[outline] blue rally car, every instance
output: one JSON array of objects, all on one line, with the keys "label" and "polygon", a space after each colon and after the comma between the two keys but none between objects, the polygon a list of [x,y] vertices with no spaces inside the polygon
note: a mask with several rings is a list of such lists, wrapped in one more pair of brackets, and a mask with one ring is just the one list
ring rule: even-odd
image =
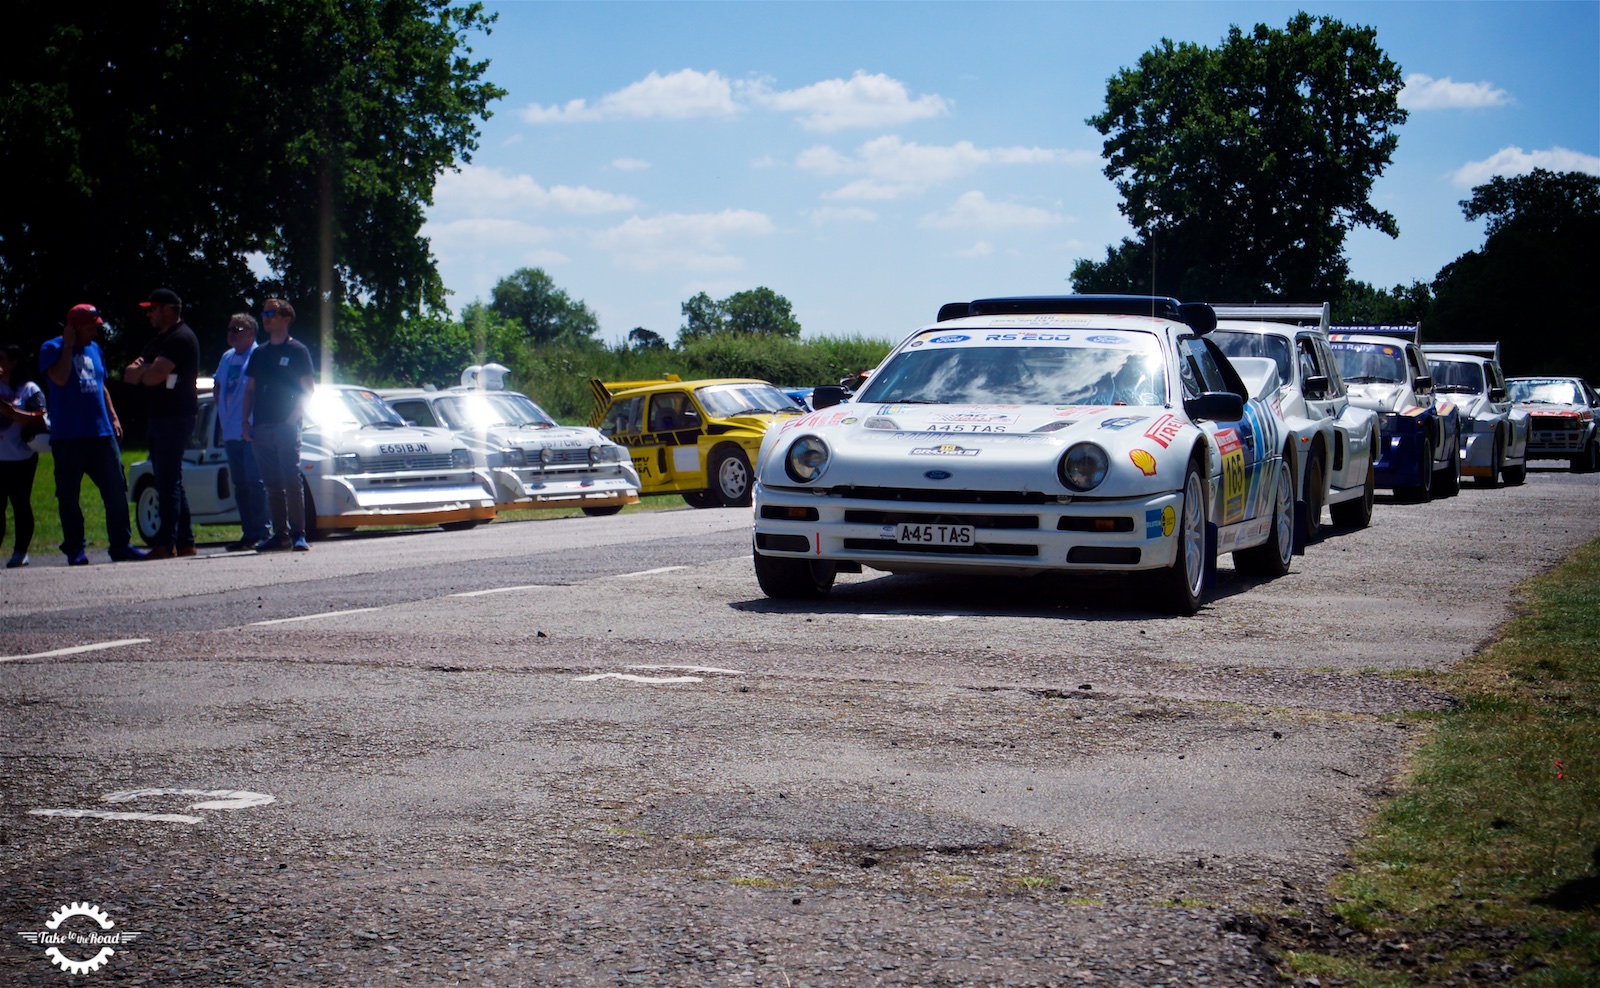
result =
[{"label": "blue rally car", "polygon": [[1418,342],[1415,326],[1330,326],[1330,344],[1352,404],[1374,410],[1380,415],[1380,449],[1376,467],[1376,486],[1394,490],[1399,496],[1415,501],[1426,501],[1436,496],[1450,497],[1459,493],[1461,475],[1460,450],[1462,445],[1460,411],[1452,402],[1437,397],[1429,363]]}]

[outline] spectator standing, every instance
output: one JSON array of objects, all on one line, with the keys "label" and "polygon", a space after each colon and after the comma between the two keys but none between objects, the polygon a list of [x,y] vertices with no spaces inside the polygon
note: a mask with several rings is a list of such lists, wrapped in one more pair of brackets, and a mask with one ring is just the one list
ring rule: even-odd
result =
[{"label": "spectator standing", "polygon": [[71,566],[87,565],[84,518],[78,502],[82,479],[87,475],[100,491],[105,513],[110,558],[115,562],[145,559],[147,554],[129,545],[131,537],[126,484],[119,445],[122,429],[106,386],[106,369],[95,337],[104,321],[94,306],[80,303],[70,310],[61,335],[42,344],[38,363],[45,377],[47,402],[51,421],[51,450],[54,463],[55,485],[63,539],[60,546]]},{"label": "spectator standing", "polygon": [[182,300],[171,289],[159,288],[140,304],[157,334],[124,372],[125,383],[143,386],[148,402],[147,439],[159,504],[160,521],[150,554],[153,559],[196,555],[195,541],[182,473],[183,454],[194,432],[198,411],[197,385],[199,361],[199,341],[182,317]]},{"label": "spectator standing", "polygon": [[262,320],[270,339],[254,351],[246,369],[247,380],[242,412],[245,437],[253,442],[266,493],[274,534],[257,546],[258,551],[307,551],[305,505],[299,472],[303,405],[315,386],[309,349],[289,335],[295,313],[293,307],[283,299],[269,299],[263,306]]},{"label": "spectator standing", "polygon": [[11,505],[14,528],[14,551],[5,568],[16,568],[29,565],[29,552],[34,526],[31,497],[39,456],[29,445],[25,430],[43,428],[45,417],[43,392],[27,376],[21,348],[9,343],[0,350],[0,478],[0,543],[5,537],[5,502]]},{"label": "spectator standing", "polygon": [[227,332],[228,348],[221,357],[213,378],[217,412],[240,519],[242,534],[241,539],[226,546],[227,551],[253,550],[261,542],[270,538],[265,489],[252,443],[245,437],[243,403],[247,380],[245,372],[250,356],[257,348],[258,323],[250,314],[240,313],[230,317]]}]

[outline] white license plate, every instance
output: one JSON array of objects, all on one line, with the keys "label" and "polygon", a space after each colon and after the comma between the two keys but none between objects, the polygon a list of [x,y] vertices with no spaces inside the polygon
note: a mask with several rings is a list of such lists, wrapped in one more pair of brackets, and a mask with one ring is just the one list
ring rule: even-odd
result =
[{"label": "white license plate", "polygon": [[945,546],[971,546],[974,542],[974,526],[966,525],[923,524],[902,523],[898,525],[896,538],[898,543]]}]

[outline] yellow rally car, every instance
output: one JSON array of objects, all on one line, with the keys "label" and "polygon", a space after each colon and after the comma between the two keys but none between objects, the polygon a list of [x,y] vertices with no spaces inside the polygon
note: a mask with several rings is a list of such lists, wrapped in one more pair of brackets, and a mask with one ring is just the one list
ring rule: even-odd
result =
[{"label": "yellow rally car", "polygon": [[768,382],[746,379],[681,380],[674,374],[662,379],[609,382],[591,380],[596,410],[588,423],[614,442],[627,448],[642,484],[641,495],[679,493],[694,507],[746,506],[751,503],[752,465],[769,425],[805,414],[789,397]]}]

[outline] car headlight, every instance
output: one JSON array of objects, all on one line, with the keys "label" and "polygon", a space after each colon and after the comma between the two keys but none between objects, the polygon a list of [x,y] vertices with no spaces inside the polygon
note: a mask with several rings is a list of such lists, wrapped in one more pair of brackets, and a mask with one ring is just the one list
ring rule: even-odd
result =
[{"label": "car headlight", "polygon": [[453,467],[458,468],[471,468],[473,464],[472,457],[468,450],[464,448],[456,448],[451,451],[451,462]]},{"label": "car headlight", "polygon": [[541,467],[547,466],[553,462],[555,455],[552,449],[547,447],[540,449],[538,455],[538,460]]},{"label": "car headlight", "polygon": [[527,459],[525,451],[520,448],[508,448],[501,451],[500,455],[501,465],[508,467],[521,467],[526,465]]},{"label": "car headlight", "polygon": [[789,477],[798,483],[808,483],[818,478],[825,471],[830,459],[830,452],[826,444],[821,438],[809,435],[800,437],[791,444],[785,456],[785,468]]},{"label": "car headlight", "polygon": [[1058,477],[1067,488],[1080,493],[1089,491],[1100,485],[1107,475],[1109,461],[1105,450],[1095,443],[1083,442],[1070,447],[1058,462]]},{"label": "car headlight", "polygon": [[593,465],[601,463],[603,451],[600,446],[595,445],[588,448],[587,454],[589,463]]},{"label": "car headlight", "polygon": [[332,456],[330,460],[330,467],[333,474],[338,475],[356,474],[361,472],[360,458],[358,454],[352,453],[343,453]]}]

